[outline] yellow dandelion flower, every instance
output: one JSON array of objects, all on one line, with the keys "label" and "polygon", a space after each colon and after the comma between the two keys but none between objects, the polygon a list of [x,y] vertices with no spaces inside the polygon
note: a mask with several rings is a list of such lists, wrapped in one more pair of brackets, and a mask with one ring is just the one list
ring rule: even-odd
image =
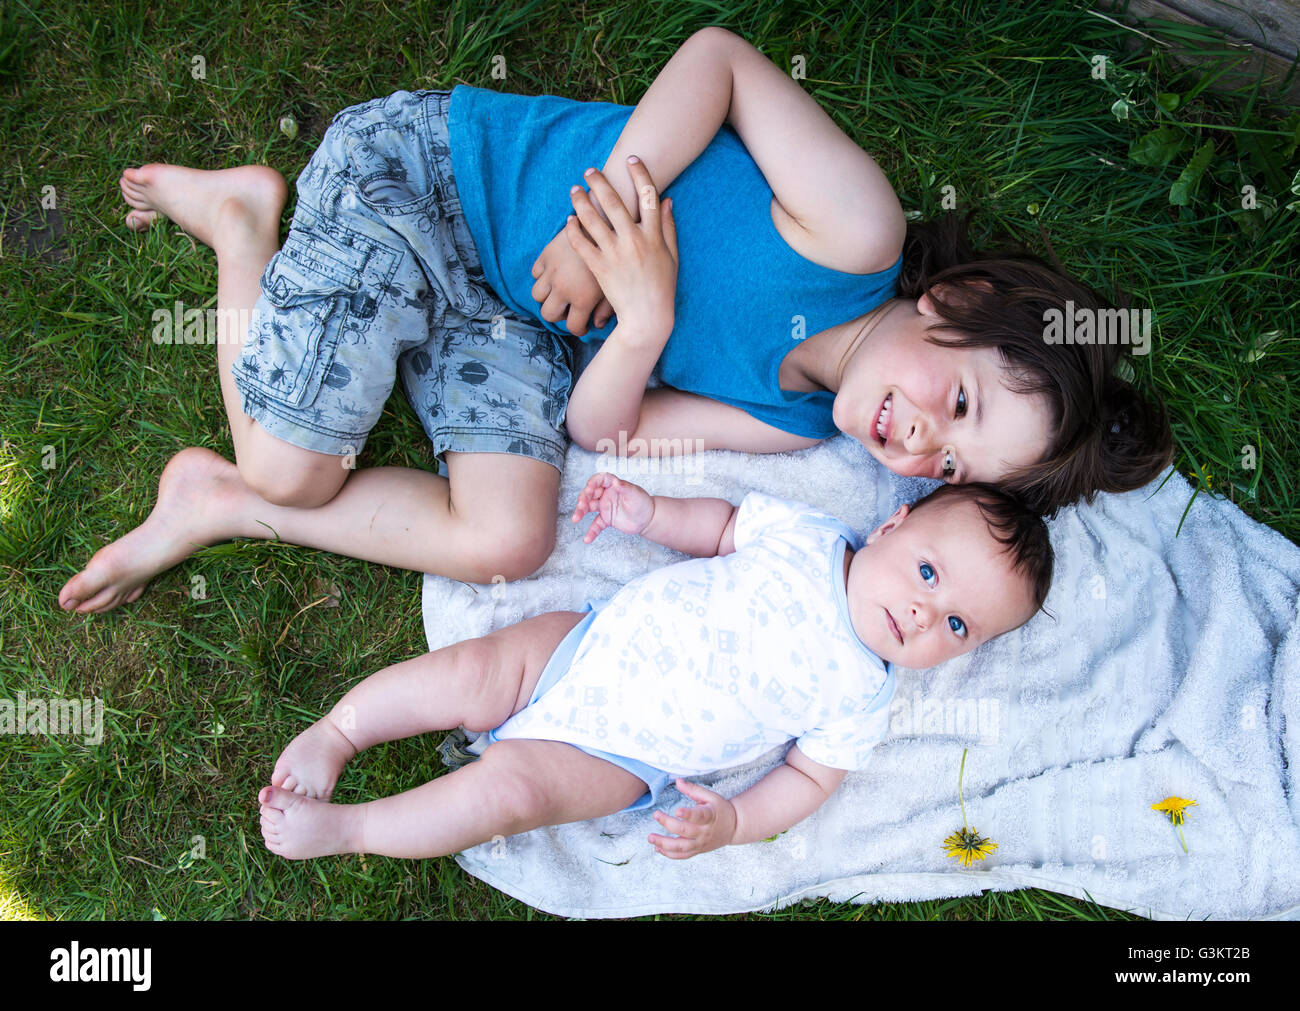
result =
[{"label": "yellow dandelion flower", "polygon": [[996,849],[998,844],[980,836],[977,829],[963,827],[945,839],[943,845],[947,850],[946,856],[960,860],[964,867],[968,867],[976,860],[982,861]]},{"label": "yellow dandelion flower", "polygon": [[963,749],[962,759],[959,774],[958,794],[963,818],[963,826],[944,840],[942,847],[946,848],[948,857],[958,859],[964,867],[968,867],[976,860],[982,861],[996,849],[998,844],[979,835],[978,830],[968,827],[964,805],[963,781],[967,749]]},{"label": "yellow dandelion flower", "polygon": [[1181,798],[1175,796],[1171,796],[1160,802],[1152,805],[1151,809],[1167,814],[1173,825],[1177,827],[1180,840],[1184,853],[1188,852],[1187,846],[1182,827],[1184,820],[1184,813],[1186,808],[1192,806],[1198,806],[1195,801]]},{"label": "yellow dandelion flower", "polygon": [[1182,825],[1184,820],[1184,812],[1187,807],[1198,806],[1196,801],[1172,796],[1160,802],[1151,806],[1152,810],[1160,811],[1167,814],[1171,821],[1176,826]]}]

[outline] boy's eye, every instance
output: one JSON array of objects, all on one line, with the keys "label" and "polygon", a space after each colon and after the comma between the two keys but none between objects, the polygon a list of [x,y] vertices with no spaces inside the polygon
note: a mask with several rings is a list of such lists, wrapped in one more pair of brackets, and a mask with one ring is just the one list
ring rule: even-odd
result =
[{"label": "boy's eye", "polygon": [[932,567],[927,563],[921,563],[920,568],[920,573],[925,581],[932,586],[936,575]]},{"label": "boy's eye", "polygon": [[964,388],[960,388],[957,400],[956,411],[956,417],[963,417],[967,411],[967,397]]},{"label": "boy's eye", "polygon": [[967,630],[965,625],[960,618],[953,616],[949,616],[948,621],[951,630],[961,638],[967,637]]}]

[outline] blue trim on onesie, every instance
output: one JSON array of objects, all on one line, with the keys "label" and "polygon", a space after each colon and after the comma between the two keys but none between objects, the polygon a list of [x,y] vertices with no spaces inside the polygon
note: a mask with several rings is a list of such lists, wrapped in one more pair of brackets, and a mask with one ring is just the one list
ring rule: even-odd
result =
[{"label": "blue trim on onesie", "polygon": [[[606,601],[588,601],[584,608],[587,612],[580,622],[566,635],[547,662],[527,705],[533,705],[538,699],[567,673],[581,641]],[[609,762],[635,775],[646,783],[647,792],[619,813],[645,810],[654,807],[661,792],[677,778],[669,773],[634,759],[567,742],[556,743],[566,743],[589,755]],[[497,727],[488,732],[489,745],[498,742]],[[546,739],[523,737],[507,739]]]},{"label": "blue trim on onesie", "polygon": [[[846,580],[842,577],[844,553],[849,544],[844,538],[836,543],[830,574],[833,591],[839,611],[840,617],[848,629],[850,635],[864,654],[886,673],[886,678],[873,703],[866,711],[871,712],[892,701],[895,685],[895,676],[892,664],[884,660],[860,639],[853,627],[848,609]],[[855,551],[861,549],[855,546]]]},{"label": "blue trim on onesie", "polygon": [[853,627],[848,608],[846,579],[842,576],[844,554],[849,544],[842,538],[836,545],[833,554],[830,576],[833,593],[841,619],[847,628],[853,640],[865,655],[884,671],[889,672],[890,665],[864,643],[857,635]]}]

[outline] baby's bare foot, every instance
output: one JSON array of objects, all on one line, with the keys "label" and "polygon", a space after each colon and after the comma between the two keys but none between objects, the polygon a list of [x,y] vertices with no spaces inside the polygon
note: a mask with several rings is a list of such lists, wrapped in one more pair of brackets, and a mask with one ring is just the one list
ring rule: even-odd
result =
[{"label": "baby's bare foot", "polygon": [[272,852],[289,859],[300,859],[363,851],[364,805],[338,805],[307,797],[268,785],[259,794],[262,832],[266,846]]},{"label": "baby's bare foot", "polygon": [[125,218],[127,226],[135,230],[146,230],[161,214],[204,243],[215,248],[231,232],[267,232],[274,239],[278,234],[280,215],[287,196],[287,185],[279,172],[264,166],[244,166],[227,170],[207,171],[172,165],[156,163],[124,170],[119,184],[125,201],[132,209]]},{"label": "baby's bare foot", "polygon": [[340,773],[346,764],[356,753],[356,748],[327,716],[318,721],[295,738],[279,756],[271,780],[271,785],[307,797],[329,800]]},{"label": "baby's bare foot", "polygon": [[211,451],[195,447],[184,450],[170,460],[160,479],[157,503],[147,519],[139,527],[96,552],[84,570],[68,581],[59,592],[59,607],[80,613],[103,612],[138,599],[150,577],[175,565],[201,547],[238,536],[241,529],[235,518],[261,500],[245,486],[235,465]]}]

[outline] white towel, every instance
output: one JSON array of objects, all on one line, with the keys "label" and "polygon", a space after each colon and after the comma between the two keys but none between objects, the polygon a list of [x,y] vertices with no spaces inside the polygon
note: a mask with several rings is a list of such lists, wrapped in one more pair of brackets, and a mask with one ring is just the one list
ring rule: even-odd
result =
[{"label": "white towel", "polygon": [[[618,917],[667,912],[727,913],[779,907],[811,896],[860,902],[913,901],[1027,887],[1048,889],[1155,918],[1300,917],[1300,803],[1295,784],[1300,744],[1300,624],[1297,620],[1300,548],[1227,502],[1200,495],[1183,518],[1194,491],[1176,472],[1144,489],[1066,509],[1050,524],[1057,568],[1045,615],[965,656],[923,673],[900,668],[889,733],[866,770],[850,774],[821,810],[771,842],[728,847],[681,862],[658,856],[645,839],[660,828],[646,812],[539,830],[481,845],[456,858],[468,872],[539,909],[570,917]],[[750,489],[813,504],[866,533],[901,502],[917,499],[934,483],[892,475],[846,436],[799,453],[763,456],[718,452],[646,466],[570,448],[562,483],[556,551],[538,575],[515,583],[479,587],[427,575],[422,593],[430,650],[549,610],[579,608],[587,598],[605,598],[638,573],[682,558],[667,549],[608,530],[590,547],[567,517],[590,474],[611,469],[656,493],[741,499]],[[962,825],[956,790],[963,746],[968,748],[964,788],[968,823],[999,845],[989,858],[966,871],[945,854],[941,841]],[[697,780],[728,797],[743,790],[783,758],[779,748],[753,763]],[[1167,817],[1149,808],[1170,795],[1196,800],[1183,825],[1188,853]],[[691,804],[671,787],[660,798],[665,811]]]}]

